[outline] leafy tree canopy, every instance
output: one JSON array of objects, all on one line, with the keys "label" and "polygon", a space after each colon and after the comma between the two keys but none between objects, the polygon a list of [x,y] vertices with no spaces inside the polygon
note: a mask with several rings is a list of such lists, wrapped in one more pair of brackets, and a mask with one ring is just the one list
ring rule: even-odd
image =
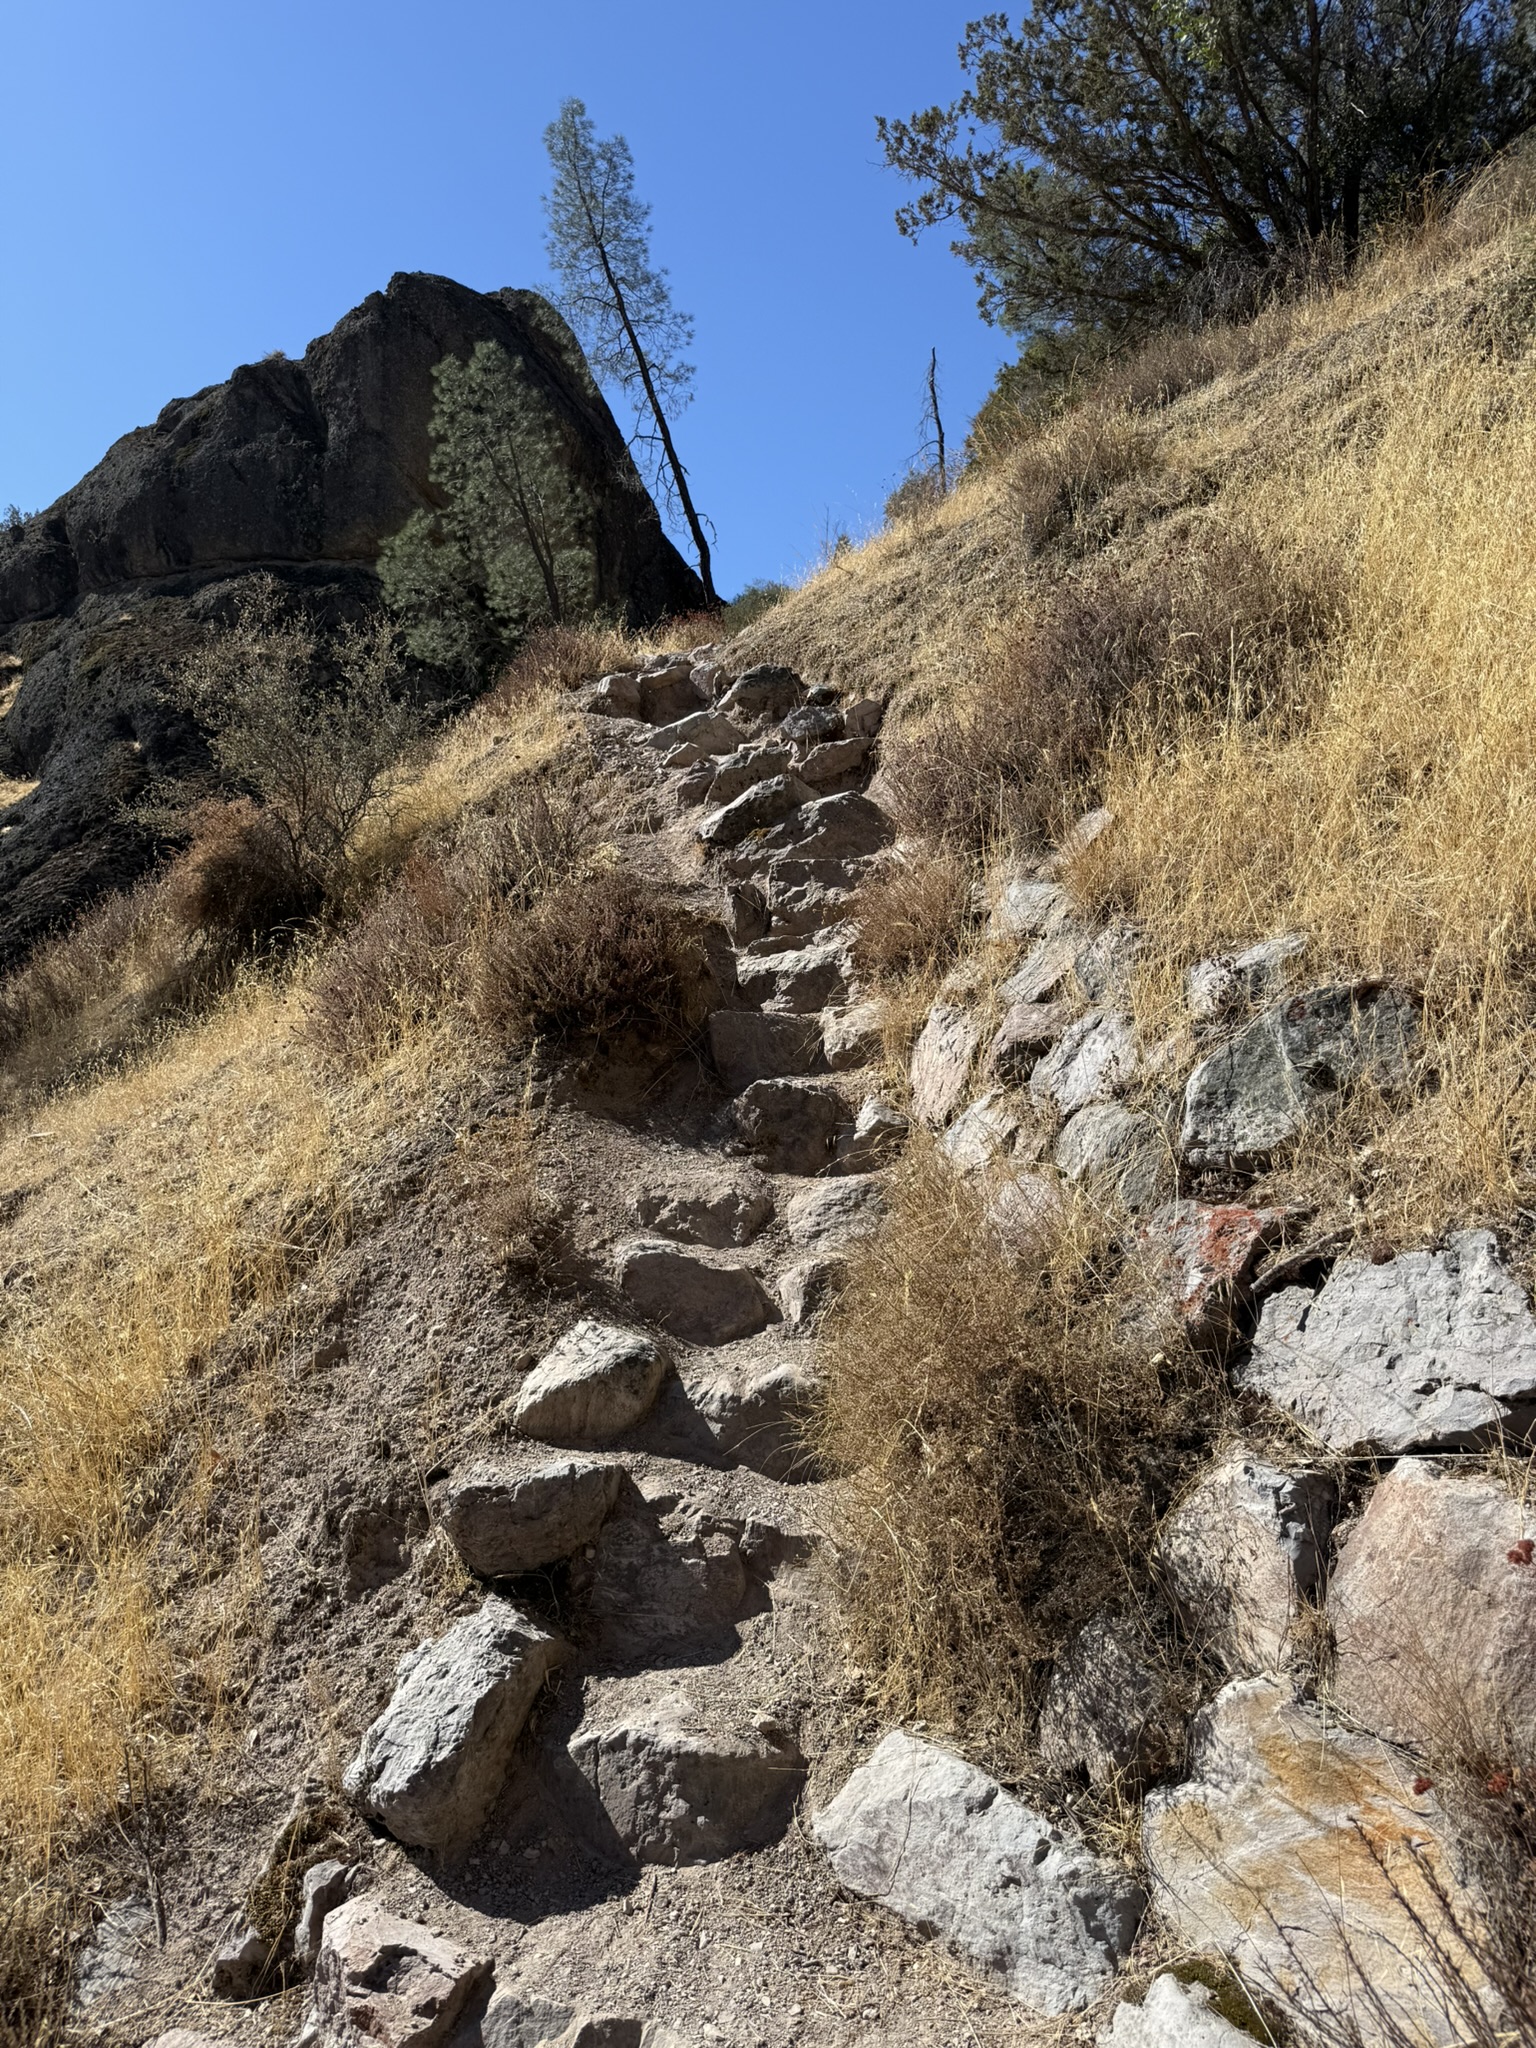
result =
[{"label": "leafy tree canopy", "polygon": [[1071,333],[1115,340],[1154,325],[1182,303],[1220,308],[1235,286],[1329,238],[1349,250],[1423,182],[1453,179],[1536,122],[1536,7],[1531,0],[1038,0],[1016,27],[1001,13],[971,23],[959,51],[967,88],[953,104],[878,125],[888,162],[923,188],[897,219],[910,235],[943,220],[959,224],[958,251],[975,269],[984,317],[1025,336]]}]

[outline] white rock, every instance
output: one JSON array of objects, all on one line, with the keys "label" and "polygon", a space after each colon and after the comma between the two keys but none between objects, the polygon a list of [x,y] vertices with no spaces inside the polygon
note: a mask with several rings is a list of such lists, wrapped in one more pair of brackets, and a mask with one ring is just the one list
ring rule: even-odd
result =
[{"label": "white rock", "polygon": [[913,1114],[917,1121],[935,1130],[942,1129],[961,1104],[981,1035],[979,1023],[971,1013],[942,1003],[933,1006],[914,1048],[909,1069]]},{"label": "white rock", "polygon": [[1097,2035],[1098,2048],[1246,2048],[1253,2038],[1235,2027],[1210,2008],[1211,1992],[1199,1983],[1185,1985],[1167,1973],[1154,1980],[1139,2006],[1126,2001],[1116,2008],[1111,2025]]},{"label": "white rock", "polygon": [[1001,985],[1000,994],[1008,1004],[1039,1004],[1071,993],[1076,986],[1074,964],[1082,943],[1080,934],[1067,930],[1041,939],[1022,965]]},{"label": "white rock", "polygon": [[1137,1060],[1136,1039],[1129,1019],[1118,1012],[1091,1010],[1065,1030],[1059,1041],[1034,1067],[1029,1082],[1030,1098],[1040,1107],[1068,1117],[1090,1104],[1109,1101],[1134,1078]]},{"label": "white rock", "polygon": [[514,1744],[547,1674],[568,1655],[568,1645],[540,1628],[505,1600],[489,1599],[478,1612],[455,1623],[440,1637],[418,1647],[400,1661],[393,1698],[367,1731],[343,1782],[360,1811],[379,1822],[398,1840],[411,1845],[445,1848],[463,1844],[476,1833],[505,1779]]},{"label": "white rock", "polygon": [[1283,1471],[1241,1445],[1201,1476],[1188,1496],[1169,1514],[1157,1536],[1156,1557],[1163,1580],[1187,1626],[1228,1671],[1242,1674],[1283,1670],[1290,1656],[1290,1635],[1300,1602],[1320,1592],[1337,1497],[1335,1484],[1322,1471]]},{"label": "white rock", "polygon": [[1462,1925],[1476,1926],[1476,1909],[1442,1843],[1433,1794],[1412,1795],[1413,1767],[1372,1738],[1347,1734],[1295,1700],[1286,1682],[1264,1675],[1230,1683],[1195,1720],[1189,1782],[1147,1796],[1142,1841],[1160,1915],[1176,1942],[1226,1954],[1251,1990],[1307,2017],[1353,2016],[1365,2048],[1399,2048],[1404,2041],[1446,2045],[1467,2039],[1448,2004],[1423,1928],[1449,1943],[1475,1991],[1486,1993],[1481,1974],[1450,1933],[1425,1872],[1440,1886]]},{"label": "white rock", "polygon": [[1517,1760],[1536,1755],[1536,1510],[1494,1477],[1450,1463],[1405,1457],[1378,1482],[1342,1547],[1329,1598],[1336,1648],[1332,1695],[1343,1711],[1378,1735],[1428,1750]]},{"label": "white rock", "polygon": [[1471,1229],[1453,1237],[1443,1251],[1411,1251],[1379,1265],[1359,1258],[1339,1260],[1319,1293],[1297,1287],[1278,1291],[1265,1302],[1250,1359],[1239,1381],[1297,1414],[1330,1448],[1395,1454],[1417,1448],[1469,1447],[1528,1431],[1536,1414],[1536,1323],[1524,1290],[1502,1265],[1492,1232]]},{"label": "white rock", "polygon": [[981,1173],[1004,1160],[1013,1148],[1024,1121],[1017,1104],[1001,1091],[994,1090],[969,1105],[942,1136],[939,1146],[958,1172],[969,1174]]},{"label": "white rock", "polygon": [[577,1323],[527,1376],[520,1390],[515,1411],[516,1426],[532,1437],[559,1443],[603,1442],[638,1424],[652,1408],[666,1372],[666,1362],[656,1344],[644,1334],[586,1320]]},{"label": "white rock", "polygon": [[852,1129],[838,1137],[835,1157],[842,1170],[851,1173],[867,1173],[890,1164],[900,1155],[909,1138],[910,1128],[907,1118],[889,1104],[876,1097],[869,1097],[862,1103]]},{"label": "white rock", "polygon": [[339,1861],[329,1858],[312,1866],[304,1872],[300,1910],[293,1935],[294,1956],[302,1966],[311,1967],[318,1957],[325,1921],[331,1913],[345,1902],[348,1891],[349,1866]]},{"label": "white rock", "polygon": [[982,1972],[1038,2013],[1079,2011],[1104,1990],[1134,1937],[1145,1899],[1126,1873],[1044,1820],[975,1766],[919,1738],[894,1730],[813,1823],[813,1831],[844,1886],[954,1943]]},{"label": "white rock", "polygon": [[449,2035],[471,1998],[491,1974],[489,1962],[432,1933],[429,1928],[386,1911],[377,1900],[365,1895],[336,1908],[326,1919],[313,1982],[311,2020],[305,2034],[343,2048],[432,2048]]},{"label": "white rock", "polygon": [[1035,937],[1052,934],[1070,920],[1071,906],[1065,890],[1058,884],[1003,874],[996,878],[991,891],[987,935],[994,939]]}]

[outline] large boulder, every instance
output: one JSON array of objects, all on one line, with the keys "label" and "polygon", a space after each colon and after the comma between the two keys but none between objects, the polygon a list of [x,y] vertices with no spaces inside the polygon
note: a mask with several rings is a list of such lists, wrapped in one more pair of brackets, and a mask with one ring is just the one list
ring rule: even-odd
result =
[{"label": "large boulder", "polygon": [[603,1443],[642,1422],[654,1404],[666,1372],[666,1360],[655,1342],[639,1332],[585,1320],[577,1323],[527,1375],[519,1391],[514,1414],[517,1426],[530,1436],[552,1443]]},{"label": "large boulder", "polygon": [[1522,1760],[1536,1753],[1536,1511],[1493,1476],[1444,1462],[1403,1458],[1376,1486],[1342,1547],[1329,1598],[1336,1648],[1333,1697],[1346,1713],[1377,1735],[1433,1752]]},{"label": "large boulder", "polygon": [[1477,1927],[1476,1907],[1442,1841],[1434,1793],[1412,1794],[1413,1769],[1374,1739],[1347,1733],[1295,1699],[1288,1683],[1263,1675],[1230,1683],[1195,1720],[1189,1781],[1148,1795],[1142,1841],[1159,1913],[1177,1943],[1226,1955],[1254,1995],[1266,1995],[1306,2020],[1352,2015],[1364,2048],[1399,2048],[1403,2042],[1448,2045],[1468,2039],[1436,1958],[1436,1947],[1452,1955],[1472,1994],[1490,1998],[1481,1970],[1455,1929]]},{"label": "large boulder", "polygon": [[570,1556],[593,1541],[616,1500],[623,1473],[621,1466],[566,1458],[521,1473],[488,1463],[475,1464],[449,1481],[441,1506],[441,1521],[466,1568],[482,1577],[507,1577],[533,1571]]},{"label": "large boulder", "polygon": [[1098,1201],[1116,1204],[1135,1214],[1155,1207],[1172,1191],[1176,1178],[1167,1135],[1155,1117],[1113,1102],[1095,1102],[1079,1110],[1063,1127],[1056,1145],[1055,1162],[1067,1180],[1084,1184]]},{"label": "large boulder", "polygon": [[1418,1005],[1406,991],[1373,983],[1320,986],[1273,1005],[1195,1068],[1186,1085],[1181,1151],[1190,1168],[1244,1169],[1262,1166],[1336,1112],[1349,1088],[1365,1081],[1387,1092],[1406,1088],[1419,1035]]},{"label": "large boulder", "polygon": [[488,340],[504,346],[522,370],[590,504],[595,603],[638,624],[698,606],[701,586],[666,537],[615,422],[565,322],[538,294],[512,290],[483,294],[439,276],[401,273],[293,361],[277,357],[238,368],[227,381],[166,405],[153,424],[125,434],[83,480],[17,532],[0,531],[0,643],[24,657],[20,688],[0,727],[0,770],[40,783],[9,812],[0,845],[0,966],[98,894],[134,881],[158,856],[157,834],[135,816],[156,783],[204,760],[194,727],[161,699],[168,665],[228,613],[229,578],[271,570],[327,627],[357,616],[378,598],[375,566],[382,544],[416,512],[439,501],[430,477],[433,367]]},{"label": "large boulder", "polygon": [[709,1725],[682,1702],[627,1717],[601,1728],[583,1729],[570,1743],[570,1754],[590,1782],[622,1843],[637,1860],[671,1865],[717,1859],[766,1844],[781,1835],[805,1778],[805,1762],[794,1743],[771,1729],[768,1734]]},{"label": "large boulder", "polygon": [[490,1977],[491,1964],[417,1923],[387,1911],[376,1899],[364,1895],[338,1907],[326,1917],[314,1975],[308,2037],[326,2043],[328,2048],[434,2048],[451,2034],[469,2003]]},{"label": "large boulder", "polygon": [[1492,1232],[1472,1229],[1453,1236],[1442,1251],[1416,1250],[1380,1264],[1357,1258],[1338,1260],[1320,1291],[1299,1287],[1277,1290],[1264,1304],[1250,1359],[1239,1375],[1241,1384],[1291,1410],[1332,1449],[1396,1454],[1415,1448],[1467,1448],[1528,1431],[1536,1417],[1536,1322],[1524,1289],[1502,1265]]},{"label": "large boulder", "polygon": [[1187,1628],[1230,1673],[1280,1671],[1290,1659],[1292,1632],[1301,1604],[1321,1593],[1337,1497],[1335,1482],[1317,1470],[1282,1470],[1245,1446],[1237,1446],[1202,1476],[1159,1529],[1155,1555],[1163,1581]]},{"label": "large boulder", "polygon": [[491,1598],[474,1614],[454,1623],[442,1636],[406,1654],[397,1669],[395,1690],[386,1708],[369,1727],[344,1779],[345,1790],[363,1813],[408,1845],[448,1849],[463,1846],[478,1830],[505,1779],[513,1747],[546,1676],[568,1655],[568,1645],[540,1628],[506,1601]]},{"label": "large boulder", "polygon": [[813,1822],[813,1831],[844,1886],[953,1943],[986,1976],[1032,2010],[1051,2015],[1080,2010],[1106,1989],[1139,1924],[1145,1898],[1127,1873],[1033,1811],[979,1768],[936,1746],[900,1731],[890,1732]]}]

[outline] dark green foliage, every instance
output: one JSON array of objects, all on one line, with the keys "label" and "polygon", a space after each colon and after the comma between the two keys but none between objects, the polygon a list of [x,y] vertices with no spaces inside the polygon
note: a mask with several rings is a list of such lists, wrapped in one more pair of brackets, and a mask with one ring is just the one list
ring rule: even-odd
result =
[{"label": "dark green foliage", "polygon": [[1040,0],[1015,29],[1001,13],[971,23],[960,53],[968,88],[954,104],[878,125],[889,162],[924,188],[897,218],[907,233],[946,219],[959,223],[957,250],[975,269],[986,317],[1017,332],[1118,340],[1157,325],[1172,309],[1223,310],[1249,298],[1252,278],[1329,241],[1349,252],[1420,184],[1453,180],[1536,121],[1536,52],[1526,0],[1361,0],[1345,8],[1308,0]]},{"label": "dark green foliage", "polygon": [[446,670],[478,675],[508,656],[531,626],[589,614],[595,605],[596,572],[591,495],[578,479],[557,418],[531,385],[521,364],[496,342],[484,341],[464,363],[450,356],[436,367],[431,474],[445,501],[440,511],[418,513],[386,544],[378,564],[387,602],[405,623],[407,645],[416,657]]}]

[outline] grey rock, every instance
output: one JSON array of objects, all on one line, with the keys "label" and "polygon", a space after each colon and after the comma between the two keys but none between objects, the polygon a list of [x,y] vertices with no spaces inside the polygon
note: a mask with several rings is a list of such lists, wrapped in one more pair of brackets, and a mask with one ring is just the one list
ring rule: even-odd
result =
[{"label": "grey rock", "polygon": [[1287,965],[1305,950],[1307,941],[1301,933],[1290,933],[1262,942],[1235,955],[1224,955],[1202,960],[1189,969],[1185,978],[1185,997],[1191,1014],[1197,1022],[1213,1022],[1248,1003],[1267,1000],[1282,986]]},{"label": "grey rock", "polygon": [[1417,1004],[1405,991],[1371,984],[1321,986],[1275,1004],[1197,1066],[1187,1082],[1181,1144],[1182,1157],[1194,1168],[1246,1169],[1263,1165],[1334,1114],[1351,1086],[1365,1081],[1388,1092],[1406,1087],[1419,1032]]},{"label": "grey rock", "polygon": [[623,1475],[621,1466],[565,1458],[521,1474],[490,1463],[475,1464],[451,1479],[442,1501],[441,1520],[461,1560],[469,1570],[483,1577],[506,1577],[536,1570],[570,1556],[592,1542],[614,1504]]},{"label": "grey rock", "polygon": [[769,909],[765,892],[755,883],[747,882],[728,886],[729,928],[733,942],[739,947],[752,944],[766,935],[769,927]]},{"label": "grey rock", "polygon": [[771,929],[779,939],[805,938],[844,918],[852,899],[851,891],[843,887],[812,881],[791,885],[774,878],[771,887]]},{"label": "grey rock", "polygon": [[863,737],[846,737],[815,746],[804,756],[799,765],[800,777],[814,787],[818,788],[859,774],[868,758],[871,742]]},{"label": "grey rock", "polygon": [[1290,1636],[1300,1603],[1321,1594],[1337,1497],[1335,1482],[1320,1470],[1282,1470],[1243,1445],[1236,1447],[1200,1478],[1185,1499],[1166,1518],[1158,1534],[1155,1555],[1163,1583],[1190,1631],[1231,1674],[1283,1670],[1290,1656]]},{"label": "grey rock", "polygon": [[698,837],[706,846],[723,849],[736,847],[750,834],[761,832],[811,802],[813,793],[808,786],[793,776],[780,774],[756,783],[721,808],[710,812],[698,826]]},{"label": "grey rock", "polygon": [[790,774],[794,766],[793,757],[789,749],[778,746],[745,746],[731,753],[718,763],[709,786],[708,800],[715,808],[726,806],[761,783]]},{"label": "grey rock", "polygon": [[1115,823],[1115,813],[1107,807],[1098,807],[1082,815],[1066,835],[1057,850],[1043,866],[1043,872],[1052,877],[1060,874],[1075,860],[1112,829]]},{"label": "grey rock", "polygon": [[866,697],[845,708],[843,718],[845,732],[851,735],[873,737],[879,732],[884,716],[884,706],[876,699]]},{"label": "grey rock", "polygon": [[726,1088],[738,1093],[755,1081],[806,1075],[817,1071],[823,1066],[823,1034],[820,1019],[812,1015],[747,1011],[716,1011],[708,1018],[710,1054]]},{"label": "grey rock", "polygon": [[145,2044],[145,2048],[231,2048],[231,2044],[223,2038],[180,2027],[166,2030]]},{"label": "grey rock", "polygon": [[793,1244],[817,1251],[830,1250],[879,1231],[887,1206],[883,1185],[869,1178],[850,1179],[838,1178],[814,1185],[790,1198],[784,1217]]},{"label": "grey rock", "polygon": [[1018,1261],[1035,1258],[1049,1250],[1054,1229],[1065,1214],[1066,1204],[1060,1182],[1045,1172],[1027,1171],[1012,1172],[997,1182],[987,1196],[986,1219],[994,1240],[1009,1258]]},{"label": "grey rock", "polygon": [[662,1240],[635,1240],[620,1246],[615,1253],[615,1274],[620,1288],[637,1313],[686,1344],[708,1346],[729,1343],[760,1331],[774,1317],[774,1308],[755,1273],[743,1266],[715,1266]]},{"label": "grey rock", "polygon": [[746,745],[746,735],[720,712],[700,709],[665,727],[654,728],[646,737],[647,744],[665,756],[678,747],[688,746],[697,748],[701,757],[727,755]]},{"label": "grey rock", "polygon": [[254,1997],[274,1953],[274,1944],[253,1925],[245,1925],[229,1935],[221,1945],[212,1964],[210,1988],[215,1997],[244,2002]]},{"label": "grey rock", "polygon": [[1536,1415],[1536,1323],[1524,1290],[1502,1265],[1492,1232],[1473,1230],[1457,1234],[1442,1251],[1412,1251],[1379,1265],[1360,1259],[1339,1260],[1319,1293],[1301,1287],[1279,1290],[1265,1301],[1251,1355],[1238,1380],[1298,1415],[1333,1450],[1361,1447],[1390,1455],[1416,1448],[1470,1447],[1529,1432]]},{"label": "grey rock", "polygon": [[1444,2048],[1469,2038],[1439,1977],[1426,1929],[1445,1939],[1492,2021],[1496,2009],[1475,1958],[1451,1932],[1435,1887],[1461,1927],[1476,1925],[1478,1913],[1445,1840],[1433,1796],[1410,1795],[1414,1768],[1375,1738],[1351,1734],[1295,1699],[1287,1682],[1262,1675],[1229,1683],[1194,1721],[1188,1782],[1149,1794],[1144,1808],[1143,1847],[1161,1919],[1175,1943],[1227,1957],[1253,1995],[1271,1998],[1299,2020],[1306,2035],[1349,2014],[1364,2048],[1392,2048],[1406,2040]]},{"label": "grey rock", "polygon": [[810,1082],[784,1079],[755,1082],[739,1095],[732,1107],[737,1131],[768,1172],[806,1175],[821,1172],[830,1161],[836,1137],[851,1121],[845,1104],[833,1089]]},{"label": "grey rock", "polygon": [[818,744],[840,738],[843,732],[842,714],[833,705],[811,702],[790,711],[780,722],[781,733],[803,750],[813,748]]},{"label": "grey rock", "polygon": [[1072,1005],[1062,1001],[1046,1002],[1012,1002],[989,1046],[985,1062],[986,1075],[1008,1086],[1026,1082],[1041,1056],[1059,1041],[1073,1021]]},{"label": "grey rock", "polygon": [[[726,1373],[695,1391],[695,1404],[724,1452],[754,1470],[778,1478],[798,1476],[808,1468],[805,1429],[821,1392],[821,1382],[808,1360],[790,1359],[746,1374]],[[808,1317],[802,1315],[794,1325],[801,1328]],[[832,1261],[808,1262],[831,1268]]]},{"label": "grey rock", "polygon": [[1042,938],[1017,970],[1002,983],[1000,993],[1007,1003],[1039,1003],[1070,996],[1076,989],[1075,962],[1082,945],[1081,935],[1071,930],[1065,930]]},{"label": "grey rock", "polygon": [[755,719],[781,720],[804,700],[805,690],[800,678],[790,669],[769,664],[759,664],[743,672],[721,700],[721,709]]},{"label": "grey rock", "polygon": [[1257,1210],[1239,1202],[1209,1206],[1191,1201],[1176,1201],[1162,1206],[1138,1228],[1137,1243],[1148,1292],[1159,1309],[1170,1306],[1195,1348],[1224,1357],[1241,1332],[1256,1272],[1265,1254],[1281,1237],[1286,1219],[1278,1210]]},{"label": "grey rock", "polygon": [[828,1065],[835,1071],[848,1071],[878,1062],[884,1055],[885,1006],[877,1000],[872,1000],[827,1013],[822,1020],[822,1043]]},{"label": "grey rock", "polygon": [[1089,1010],[1065,1031],[1056,1046],[1041,1059],[1030,1074],[1029,1093],[1036,1105],[1068,1118],[1090,1104],[1109,1101],[1135,1077],[1137,1058],[1135,1035],[1129,1019],[1116,1011]]},{"label": "grey rock", "polygon": [[846,999],[848,966],[846,947],[836,942],[825,942],[814,946],[767,953],[741,955],[737,963],[738,985],[747,1001],[767,1004],[780,1013],[809,1014]]},{"label": "grey rock", "polygon": [[497,1987],[480,2021],[478,2048],[569,2048],[570,2033],[583,2022],[576,2009],[512,1987]]},{"label": "grey rock", "polygon": [[293,1934],[294,1956],[302,1968],[312,1968],[318,1957],[323,1935],[324,1923],[329,1914],[344,1903],[348,1895],[349,1866],[335,1859],[327,1859],[311,1866],[304,1874],[300,1910]]},{"label": "grey rock", "polygon": [[978,1021],[970,1012],[942,1003],[934,1004],[913,1049],[909,1070],[913,1117],[929,1129],[943,1129],[962,1102],[981,1035]]},{"label": "grey rock", "polygon": [[1134,1938],[1145,1899],[1126,1873],[1053,1826],[976,1767],[929,1743],[899,1731],[889,1733],[812,1825],[841,1883],[923,1928],[950,1940],[982,1972],[1031,2010],[1052,2015],[1081,2010],[1104,1991]]},{"label": "grey rock", "polygon": [[737,1645],[735,1625],[749,1593],[747,1570],[736,1535],[705,1517],[683,1511],[659,1519],[647,1505],[622,1504],[601,1530],[587,1595],[588,1613],[596,1632],[595,1649],[601,1657],[630,1664],[672,1662],[687,1654],[701,1661],[731,1652]]},{"label": "grey rock", "polygon": [[847,1268],[845,1259],[822,1255],[800,1260],[785,1269],[778,1280],[778,1296],[786,1325],[792,1330],[802,1331],[811,1327],[822,1312],[832,1304],[846,1281]]},{"label": "grey rock", "polygon": [[651,1410],[666,1373],[666,1360],[654,1342],[642,1333],[584,1320],[575,1325],[526,1377],[520,1390],[514,1414],[517,1426],[530,1436],[557,1443],[601,1443],[637,1425]]},{"label": "grey rock", "polygon": [[958,1172],[973,1174],[984,1172],[1007,1159],[1025,1123],[1019,1105],[1002,1091],[993,1090],[969,1105],[942,1136],[939,1146]]},{"label": "grey rock", "polygon": [[672,1704],[596,1729],[583,1729],[570,1743],[570,1754],[593,1787],[620,1839],[638,1862],[672,1864],[708,1861],[765,1845],[781,1836],[805,1778],[805,1762],[793,1743],[706,1725],[684,1706]]},{"label": "grey rock", "polygon": [[1098,1200],[1117,1203],[1133,1214],[1153,1209],[1172,1192],[1175,1178],[1168,1136],[1154,1118],[1113,1103],[1097,1103],[1081,1110],[1064,1126],[1056,1145],[1056,1164],[1069,1181],[1086,1183]]},{"label": "grey rock", "polygon": [[818,797],[766,833],[764,845],[769,853],[790,850],[801,860],[850,860],[867,858],[889,844],[894,835],[889,818],[870,798],[856,791]]},{"label": "grey rock", "polygon": [[344,1788],[360,1810],[408,1845],[442,1848],[461,1846],[474,1836],[504,1781],[516,1740],[547,1674],[568,1656],[568,1645],[542,1630],[508,1602],[489,1598],[477,1612],[454,1623],[442,1636],[411,1651],[399,1663],[391,1702],[370,1726],[344,1778]]},{"label": "grey rock", "polygon": [[852,1128],[839,1136],[835,1150],[838,1169],[845,1173],[867,1173],[891,1164],[899,1157],[910,1136],[909,1120],[891,1105],[878,1098],[869,1097],[861,1106]]},{"label": "grey rock", "polygon": [[1127,2001],[1117,2006],[1110,2026],[1097,2035],[1097,2048],[1244,2048],[1254,2037],[1237,2029],[1211,2007],[1212,1992],[1202,1983],[1183,1984],[1170,1973],[1155,1978],[1139,2005]]},{"label": "grey rock", "polygon": [[1128,926],[1112,926],[1097,934],[1079,949],[1074,958],[1074,974],[1083,993],[1091,1003],[1102,1004],[1112,998],[1119,1003],[1125,1001],[1129,993],[1132,969],[1142,944],[1141,935]]},{"label": "grey rock", "polygon": [[110,1903],[87,1941],[83,1943],[75,1975],[75,2005],[82,2010],[129,1989],[150,1954],[159,1950],[155,1913],[149,1900],[141,1895],[128,1895]]},{"label": "grey rock", "polygon": [[1536,1562],[1536,1510],[1493,1475],[1450,1461],[1403,1458],[1378,1482],[1343,1544],[1328,1598],[1335,1645],[1332,1697],[1344,1713],[1375,1734],[1433,1753],[1522,1760],[1536,1753]]},{"label": "grey rock", "polygon": [[699,1186],[646,1189],[635,1201],[636,1220],[646,1229],[667,1237],[719,1249],[751,1243],[771,1219],[774,1211],[773,1195],[765,1184],[720,1183],[716,1181]]},{"label": "grey rock", "polygon": [[1040,881],[1005,872],[995,878],[990,894],[987,936],[993,939],[1013,939],[1034,938],[1054,934],[1071,920],[1071,904],[1065,890],[1057,883]]},{"label": "grey rock", "polygon": [[388,1912],[377,1900],[365,1895],[342,1904],[327,1916],[313,1979],[311,2014],[304,2034],[336,2048],[434,2048],[451,2034],[470,2002],[490,1978],[491,1964],[415,1922]]},{"label": "grey rock", "polygon": [[1080,1771],[1095,1788],[1116,1788],[1132,1795],[1163,1773],[1178,1754],[1184,1726],[1166,1666],[1139,1620],[1129,1616],[1099,1616],[1080,1630],[1054,1667],[1041,1709],[1038,1738],[1041,1760],[1047,1770],[1061,1777]]}]

